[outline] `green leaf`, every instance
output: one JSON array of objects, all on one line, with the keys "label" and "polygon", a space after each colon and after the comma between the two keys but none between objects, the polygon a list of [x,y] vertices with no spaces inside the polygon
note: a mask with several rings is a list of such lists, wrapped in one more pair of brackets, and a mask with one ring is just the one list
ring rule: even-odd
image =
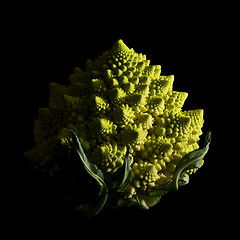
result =
[{"label": "green leaf", "polygon": [[117,207],[129,207],[133,206],[141,208],[146,210],[155,205],[158,203],[161,197],[161,195],[157,196],[151,196],[147,194],[143,193],[144,194],[139,194],[129,199],[127,198],[128,199],[119,198],[118,200]]},{"label": "green leaf", "polygon": [[153,190],[149,192],[148,193],[149,196],[152,197],[156,197],[156,196],[160,197],[165,194],[169,192],[172,188],[172,180],[171,180],[165,184],[158,187],[155,187],[154,190]]},{"label": "green leaf", "polygon": [[157,204],[160,200],[162,195],[163,195],[169,192],[172,188],[172,181],[170,181],[165,184],[161,186],[154,188],[155,189],[148,192],[144,192],[140,193],[139,194],[136,199],[137,199],[138,206],[143,209],[149,209],[149,207],[151,207]]},{"label": "green leaf", "polygon": [[180,186],[184,185],[188,183],[188,179],[183,179],[182,177],[184,173],[188,170],[196,168],[200,168],[201,166],[202,161],[206,153],[208,152],[211,139],[211,132],[208,132],[206,138],[205,143],[203,149],[198,149],[191,152],[185,155],[178,163],[174,172],[172,183],[173,190],[177,190],[178,188],[178,186]]},{"label": "green leaf", "polygon": [[145,195],[138,195],[137,198],[138,203],[140,208],[147,210],[148,210],[150,206],[151,207],[155,205],[159,202],[161,198],[161,194],[155,196]]},{"label": "green leaf", "polygon": [[76,134],[72,131],[71,132],[73,143],[75,147],[79,157],[83,163],[84,167],[91,177],[96,181],[99,186],[100,191],[99,192],[98,203],[96,204],[92,204],[90,203],[81,205],[77,207],[77,210],[87,217],[92,217],[96,215],[103,207],[105,204],[108,197],[108,190],[107,186],[104,181],[102,172],[98,169],[96,165],[92,164],[87,158],[84,152],[80,142]]},{"label": "green leaf", "polygon": [[137,197],[134,197],[130,198],[125,198],[127,199],[123,198],[118,198],[117,201],[117,206],[115,207],[126,207],[135,206],[139,206],[139,201],[138,203]]},{"label": "green leaf", "polygon": [[71,134],[74,146],[75,146],[76,150],[80,153],[81,159],[85,165],[86,165],[89,170],[91,170],[91,171],[102,179],[104,179],[103,174],[100,169],[97,168],[97,166],[89,161],[88,160],[84,152],[80,142],[76,134],[73,130],[71,130]]},{"label": "green leaf", "polygon": [[122,171],[122,175],[119,187],[118,188],[118,192],[122,192],[128,185],[130,182],[132,178],[132,170],[130,164],[130,156],[129,158],[130,150],[130,145],[128,145],[126,156],[124,162],[123,168],[124,170]]},{"label": "green leaf", "polygon": [[113,191],[121,192],[127,187],[131,180],[132,176],[132,170],[130,166],[130,160],[129,156],[130,152],[130,145],[128,145],[127,152],[125,157],[123,166],[117,170],[113,176],[109,180],[107,184],[110,190],[111,189]]},{"label": "green leaf", "polygon": [[[110,193],[109,195],[108,204],[111,208],[115,209],[120,206],[122,202],[128,204],[129,203],[122,199],[122,201],[120,199],[121,194],[129,184],[131,182],[132,176],[132,170],[130,166],[130,160],[129,156],[130,152],[130,145],[128,145],[128,146],[123,166],[118,169],[110,179],[106,182]],[[120,201],[120,205],[119,204]]]}]

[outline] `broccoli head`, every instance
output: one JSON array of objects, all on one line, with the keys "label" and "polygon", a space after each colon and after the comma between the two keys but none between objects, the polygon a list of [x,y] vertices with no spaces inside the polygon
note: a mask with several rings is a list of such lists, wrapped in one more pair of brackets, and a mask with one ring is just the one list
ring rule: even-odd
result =
[{"label": "broccoli head", "polygon": [[37,170],[54,177],[59,175],[74,162],[77,150],[88,171],[99,183],[104,182],[103,187],[108,187],[110,196],[111,183],[116,183],[116,176],[122,179],[118,190],[112,193],[112,199],[117,199],[118,206],[136,204],[146,209],[157,203],[161,195],[171,190],[175,190],[189,181],[189,176],[202,166],[204,156],[208,149],[210,140],[210,133],[202,150],[197,150],[204,121],[202,109],[192,110],[181,110],[189,93],[173,91],[174,75],[161,76],[161,65],[151,65],[145,54],[135,52],[132,48],[128,48],[122,40],[118,40],[110,50],[105,52],[94,61],[86,60],[86,71],[76,67],[69,79],[70,83],[67,87],[56,83],[50,83],[49,108],[40,108],[34,127],[35,147],[24,153]]}]

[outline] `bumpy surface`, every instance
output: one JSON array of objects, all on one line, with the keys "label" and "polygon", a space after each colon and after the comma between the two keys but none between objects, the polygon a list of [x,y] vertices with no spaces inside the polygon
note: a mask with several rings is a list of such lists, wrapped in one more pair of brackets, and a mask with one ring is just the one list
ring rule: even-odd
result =
[{"label": "bumpy surface", "polygon": [[161,76],[161,65],[150,65],[150,61],[146,59],[146,56],[127,47],[122,40],[118,40],[110,50],[105,52],[94,61],[86,60],[86,71],[76,68],[69,78],[71,85],[65,86],[54,83],[50,83],[50,95],[49,108],[39,108],[39,118],[35,121],[34,133],[36,146],[26,154],[36,167],[42,171],[52,176],[59,174],[65,165],[64,161],[71,158],[72,152],[70,130],[74,131],[77,135],[89,160],[101,169],[105,178],[110,178],[123,163],[129,143],[131,147],[130,157],[133,176],[131,182],[125,190],[125,197],[129,198],[143,191],[148,191],[169,181],[172,177],[177,163],[188,153],[199,147],[197,143],[202,132],[203,120],[203,110],[181,111],[188,94],[184,92],[173,91],[174,76]]}]

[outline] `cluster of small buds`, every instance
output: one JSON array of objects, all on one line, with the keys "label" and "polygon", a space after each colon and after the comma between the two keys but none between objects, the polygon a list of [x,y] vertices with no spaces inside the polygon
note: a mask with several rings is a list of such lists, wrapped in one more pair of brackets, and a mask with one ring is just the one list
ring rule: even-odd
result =
[{"label": "cluster of small buds", "polygon": [[[35,137],[36,147],[27,155],[35,162],[39,161],[38,167],[48,168],[54,162],[56,151],[49,151],[47,156],[41,156],[49,150],[48,144],[54,144],[48,139],[59,139],[59,133],[62,129],[73,130],[78,136],[87,156],[103,173],[107,177],[111,176],[123,165],[126,152],[126,146],[131,145],[130,159],[133,174],[132,181],[126,191],[127,198],[141,191],[148,191],[157,186],[163,184],[172,177],[176,165],[184,155],[198,148],[199,137],[202,133],[201,129],[203,125],[203,110],[181,111],[188,94],[184,92],[173,91],[174,75],[161,76],[161,65],[150,65],[150,62],[143,53],[136,53],[133,49],[126,46],[123,41],[119,39],[110,50],[105,52],[93,61],[87,59],[85,71],[77,67],[69,78],[70,86],[64,86],[54,83],[50,83],[50,93],[49,108],[43,108],[39,110],[39,117],[35,123]],[[61,138],[61,145],[67,147],[71,153],[71,148],[66,138],[71,136],[66,135],[65,138]],[[51,176],[58,172],[59,168],[56,172],[52,171]],[[188,176],[193,172],[187,172]]]}]

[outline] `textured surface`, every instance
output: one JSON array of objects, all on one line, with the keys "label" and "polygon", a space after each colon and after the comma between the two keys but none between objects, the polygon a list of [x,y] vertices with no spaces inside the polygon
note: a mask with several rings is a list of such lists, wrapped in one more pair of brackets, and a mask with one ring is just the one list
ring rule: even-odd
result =
[{"label": "textured surface", "polygon": [[119,39],[110,50],[105,52],[94,61],[86,60],[86,72],[77,67],[69,78],[70,86],[65,86],[50,82],[49,108],[39,108],[39,115],[35,123],[34,131],[36,147],[25,153],[37,169],[52,176],[59,174],[65,165],[64,161],[71,161],[72,152],[70,130],[74,131],[78,136],[86,154],[91,162],[95,163],[102,171],[105,178],[110,178],[123,164],[127,149],[126,145],[130,144],[131,148],[130,158],[133,175],[131,182],[125,191],[126,197],[131,197],[142,191],[148,191],[169,181],[172,177],[177,163],[188,153],[198,148],[199,137],[202,133],[201,129],[203,125],[203,109],[185,111],[181,110],[188,95],[188,93],[173,91],[174,76],[161,76],[161,65],[150,65],[150,61],[144,54],[138,53],[126,46],[123,41]]}]

